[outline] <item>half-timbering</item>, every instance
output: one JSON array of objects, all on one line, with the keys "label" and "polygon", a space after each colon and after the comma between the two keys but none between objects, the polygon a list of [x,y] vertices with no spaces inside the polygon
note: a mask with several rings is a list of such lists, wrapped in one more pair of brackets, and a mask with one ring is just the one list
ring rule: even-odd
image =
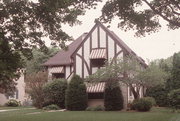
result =
[{"label": "half-timbering", "polygon": [[[54,78],[65,78],[69,80],[72,76],[74,74],[76,74],[84,78],[94,73],[100,68],[104,65],[105,61],[113,60],[117,58],[123,58],[125,55],[130,54],[136,56],[139,61],[142,65],[142,66],[146,66],[144,60],[137,56],[121,39],[97,20],[96,19],[94,27],[91,29],[89,33],[85,33],[75,40],[68,46],[68,51],[62,50],[55,55],[55,56],[51,58],[46,62],[43,64],[48,68],[49,76],[49,80],[52,80]],[[103,82],[95,85],[93,85],[87,86],[87,90],[89,97],[89,105],[92,105],[97,104],[95,105],[103,104],[103,95],[105,83]],[[126,105],[128,101],[130,101],[134,98],[130,92],[128,87],[124,86],[121,88],[123,93],[125,104]]]}]

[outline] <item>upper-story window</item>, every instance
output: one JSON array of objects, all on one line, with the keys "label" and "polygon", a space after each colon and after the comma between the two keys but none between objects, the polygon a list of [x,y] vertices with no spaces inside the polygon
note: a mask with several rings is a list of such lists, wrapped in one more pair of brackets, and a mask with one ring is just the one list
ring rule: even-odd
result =
[{"label": "upper-story window", "polygon": [[65,78],[64,67],[63,66],[60,66],[56,67],[51,67],[49,70],[49,71],[52,75],[52,79],[63,78]]},{"label": "upper-story window", "polygon": [[90,59],[91,61],[92,67],[100,67],[104,66],[105,62],[106,58],[107,60],[107,56],[106,49],[104,48],[96,48],[92,50],[90,55]]}]

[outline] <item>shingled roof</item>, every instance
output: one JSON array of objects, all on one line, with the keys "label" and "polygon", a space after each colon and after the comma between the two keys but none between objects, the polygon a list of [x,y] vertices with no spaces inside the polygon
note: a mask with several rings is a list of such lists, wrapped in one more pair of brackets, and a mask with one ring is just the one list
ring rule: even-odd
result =
[{"label": "shingled roof", "polygon": [[[78,49],[81,45],[81,44],[85,42],[86,39],[90,33],[89,31],[89,33],[85,33],[80,36],[80,37],[75,40],[68,46],[68,50],[67,51],[63,50],[59,51],[56,55],[51,58],[46,62],[42,65],[47,66],[54,66],[65,65],[69,65],[73,63],[71,56],[78,51]],[[129,48],[116,34],[105,27],[102,23],[97,20],[95,20],[96,25],[94,27],[98,24],[100,26],[107,32],[109,36],[110,36],[115,40],[116,40],[120,47],[124,50],[129,54],[131,54],[135,56],[140,62],[142,64],[146,67],[147,67],[147,65],[144,60],[140,57],[136,55],[136,53]]]},{"label": "shingled roof", "polygon": [[73,53],[83,40],[83,36],[84,37],[88,34],[86,33],[83,34],[78,38],[71,43],[68,47],[68,50],[60,50],[56,55],[52,57],[47,61],[42,65],[44,66],[55,66],[64,65],[68,65],[72,64],[72,61],[71,56]]}]

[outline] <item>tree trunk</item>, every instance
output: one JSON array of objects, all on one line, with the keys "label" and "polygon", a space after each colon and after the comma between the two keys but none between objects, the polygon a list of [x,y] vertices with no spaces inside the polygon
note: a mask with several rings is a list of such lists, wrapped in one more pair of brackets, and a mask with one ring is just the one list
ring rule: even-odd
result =
[{"label": "tree trunk", "polygon": [[139,94],[140,93],[135,90],[135,86],[134,88],[131,84],[130,86],[130,90],[132,91],[134,98],[135,99],[139,99],[140,98]]}]

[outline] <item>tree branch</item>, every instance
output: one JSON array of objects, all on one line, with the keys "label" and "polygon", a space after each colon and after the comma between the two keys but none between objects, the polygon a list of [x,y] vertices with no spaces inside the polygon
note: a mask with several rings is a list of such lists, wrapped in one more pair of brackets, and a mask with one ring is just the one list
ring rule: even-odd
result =
[{"label": "tree branch", "polygon": [[174,14],[180,15],[180,13],[176,12],[171,5],[167,6],[170,7],[170,8]]},{"label": "tree branch", "polygon": [[160,16],[165,20],[170,23],[176,26],[180,27],[180,22],[176,21],[173,21],[169,19],[165,16],[159,11],[154,8],[147,0],[143,0],[154,12]]}]

